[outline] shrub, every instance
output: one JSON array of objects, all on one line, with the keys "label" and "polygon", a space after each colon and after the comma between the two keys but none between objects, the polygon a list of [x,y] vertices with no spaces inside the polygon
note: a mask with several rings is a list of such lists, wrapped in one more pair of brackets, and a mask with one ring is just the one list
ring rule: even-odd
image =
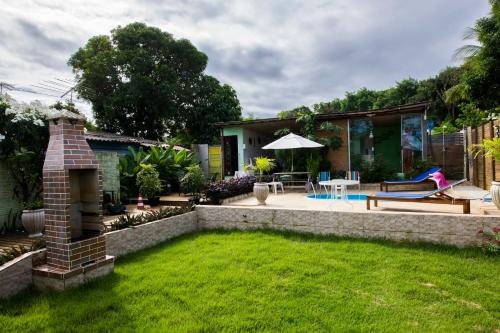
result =
[{"label": "shrub", "polygon": [[210,183],[207,188],[205,192],[206,198],[211,202],[215,204],[220,204],[222,200],[231,197],[252,192],[254,183],[256,182],[256,178],[253,176],[247,176],[249,177],[236,178],[228,180],[223,180],[215,182]]},{"label": "shrub", "polygon": [[136,183],[137,174],[142,170],[141,164],[149,164],[153,165],[160,175],[160,180],[173,186],[175,190],[179,178],[184,174],[186,167],[193,165],[195,162],[195,155],[187,150],[176,151],[171,144],[169,147],[157,146],[152,147],[146,152],[142,147],[137,151],[133,148],[129,146],[129,154],[121,157],[119,163],[120,180],[124,194],[128,196],[136,196],[138,189]]},{"label": "shrub", "polygon": [[29,104],[19,103],[6,94],[0,95],[0,161],[4,162],[5,167],[8,171],[13,184],[13,193],[16,199],[20,202],[26,202],[32,200],[40,199],[43,190],[42,169],[45,157],[45,151],[47,147],[49,136],[47,116],[51,111],[39,102],[33,102]]},{"label": "shrub", "polygon": [[375,155],[373,161],[366,161],[362,160],[361,156],[353,156],[351,161],[352,165],[352,170],[356,170],[360,172],[361,181],[364,183],[373,183],[382,181],[386,179],[393,179],[396,174],[395,170],[389,166],[382,155]]},{"label": "shrub", "polygon": [[193,194],[196,200],[199,196],[199,195],[203,190],[205,186],[205,176],[202,169],[199,165],[194,165],[186,168],[187,172],[181,179],[180,184],[181,182],[181,188],[185,194]]},{"label": "shrub", "polygon": [[152,166],[148,166],[150,167],[144,169],[139,173],[137,174],[137,178],[136,183],[139,188],[139,192],[143,195],[148,198],[153,198],[162,191],[162,185],[159,177],[159,173]]},{"label": "shrub", "polygon": [[34,201],[30,201],[23,203],[23,206],[24,210],[35,210],[43,208],[44,206],[43,200],[32,200]]},{"label": "shrub", "polygon": [[478,232],[481,235],[482,239],[482,247],[484,252],[488,255],[498,255],[500,252],[500,228],[494,228],[490,230],[486,230],[482,229]]},{"label": "shrub", "polygon": [[409,179],[415,177],[432,168],[436,166],[435,165],[434,162],[430,159],[426,160],[416,160],[412,162],[410,169],[405,172],[405,177]]},{"label": "shrub", "polygon": [[254,171],[257,171],[259,175],[259,182],[262,182],[262,178],[264,173],[266,172],[267,173],[271,171],[272,169],[276,167],[275,159],[273,159],[266,157],[257,157],[255,160],[255,166],[253,167]]},{"label": "shrub", "polygon": [[112,223],[113,229],[118,230],[136,226],[170,217],[183,214],[188,212],[192,210],[191,206],[183,208],[177,207],[170,207],[162,208],[157,211],[152,211],[135,215],[126,214],[121,216],[116,220]]}]

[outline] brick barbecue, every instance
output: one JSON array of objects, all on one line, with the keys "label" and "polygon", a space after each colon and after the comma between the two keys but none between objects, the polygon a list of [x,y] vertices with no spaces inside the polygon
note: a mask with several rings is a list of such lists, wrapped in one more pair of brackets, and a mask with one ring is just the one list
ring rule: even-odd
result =
[{"label": "brick barbecue", "polygon": [[[84,117],[75,113],[65,111],[49,116],[49,122],[50,138],[43,170],[44,201],[45,215],[45,237],[47,248],[47,264],[34,268],[34,275],[64,280],[110,264],[113,265],[113,257],[106,256],[106,242],[103,234],[104,228],[102,221],[102,174],[96,158],[84,136]],[[56,287],[56,289],[64,289],[64,283],[62,288]]]}]

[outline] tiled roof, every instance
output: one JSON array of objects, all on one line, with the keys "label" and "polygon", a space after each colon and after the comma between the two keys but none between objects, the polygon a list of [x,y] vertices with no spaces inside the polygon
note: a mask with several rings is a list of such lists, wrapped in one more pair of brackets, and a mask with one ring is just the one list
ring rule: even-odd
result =
[{"label": "tiled roof", "polygon": [[[135,144],[145,146],[147,147],[161,144],[165,146],[169,146],[167,144],[152,140],[135,137],[127,136],[120,135],[111,133],[90,131],[86,131],[85,136],[87,140],[95,141],[112,142]],[[186,148],[179,146],[175,145],[174,148],[176,150],[182,150]]]}]

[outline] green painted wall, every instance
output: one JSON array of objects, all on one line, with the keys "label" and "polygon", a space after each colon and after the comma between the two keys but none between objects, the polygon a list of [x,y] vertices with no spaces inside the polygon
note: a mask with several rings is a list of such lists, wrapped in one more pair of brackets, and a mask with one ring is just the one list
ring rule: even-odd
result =
[{"label": "green painted wall", "polygon": [[21,205],[13,196],[13,184],[12,179],[9,174],[3,162],[0,162],[0,226],[2,226],[6,221],[8,214],[10,210],[17,211],[22,209]]},{"label": "green painted wall", "polygon": [[223,131],[223,136],[232,136],[236,135],[237,136],[238,148],[238,161],[239,171],[242,171],[244,168],[244,150],[243,145],[244,143],[243,128],[224,128]]},{"label": "green painted wall", "polygon": [[99,151],[94,153],[95,154],[102,171],[103,175],[103,191],[114,191],[115,195],[115,198],[120,199],[120,177],[118,168],[119,160],[120,155],[116,152],[107,152]]},{"label": "green painted wall", "polygon": [[374,138],[375,154],[380,154],[384,156],[384,159],[388,165],[392,167],[396,172],[401,172],[402,167],[401,164],[401,132],[400,123],[395,123],[397,124],[382,127],[374,126],[373,131]]}]

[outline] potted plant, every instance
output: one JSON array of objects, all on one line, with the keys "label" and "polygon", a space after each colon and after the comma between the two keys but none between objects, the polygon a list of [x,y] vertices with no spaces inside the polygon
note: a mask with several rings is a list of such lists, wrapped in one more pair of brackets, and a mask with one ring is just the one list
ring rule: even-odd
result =
[{"label": "potted plant", "polygon": [[27,231],[30,238],[41,237],[44,230],[45,222],[43,204],[43,200],[34,200],[23,203],[23,210],[21,218],[22,224],[26,231]]},{"label": "potted plant", "polygon": [[197,204],[200,202],[200,193],[204,190],[205,186],[205,176],[200,166],[197,164],[186,168],[187,172],[181,179],[180,182],[182,191],[186,194],[192,194],[193,196],[194,203]]},{"label": "potted plant", "polygon": [[[500,138],[494,138],[492,139],[486,139],[480,144],[473,147],[474,150],[477,150],[476,157],[480,153],[486,157],[490,157],[497,162],[500,163]],[[492,198],[493,203],[495,204],[498,209],[500,209],[500,178],[492,181],[490,190]]]},{"label": "potted plant", "polygon": [[270,172],[275,166],[275,160],[267,157],[257,157],[255,160],[255,164],[253,168],[258,174],[258,182],[254,182],[253,192],[258,201],[258,205],[266,205],[266,200],[269,194],[269,188],[268,184],[262,181],[262,177],[264,172]]},{"label": "potted plant", "polygon": [[157,171],[150,165],[143,167],[143,170],[137,174],[137,178],[136,183],[141,194],[148,198],[148,202],[151,207],[158,206],[160,203],[160,198],[158,194],[162,191],[162,186],[158,171]]}]

